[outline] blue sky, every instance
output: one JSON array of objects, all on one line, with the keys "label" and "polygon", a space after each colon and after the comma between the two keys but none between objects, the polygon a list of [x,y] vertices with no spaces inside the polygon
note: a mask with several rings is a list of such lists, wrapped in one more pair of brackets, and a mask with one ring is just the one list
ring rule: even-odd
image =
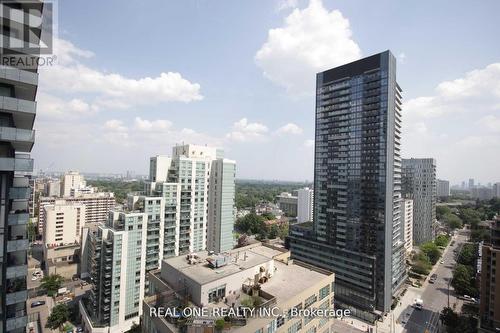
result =
[{"label": "blue sky", "polygon": [[39,169],[117,172],[132,170],[143,174],[147,173],[149,155],[170,154],[172,144],[183,142],[217,145],[225,149],[227,157],[237,161],[239,178],[304,180],[313,178],[314,97],[314,80],[316,72],[388,49],[398,57],[398,80],[405,93],[403,151],[404,157],[433,157],[437,159],[439,177],[457,182],[472,177],[482,182],[500,181],[500,43],[500,26],[496,15],[500,10],[499,1],[428,1],[410,2],[404,1],[254,0],[108,1],[58,1],[57,66],[41,68],[38,102],[37,139],[33,154]]}]

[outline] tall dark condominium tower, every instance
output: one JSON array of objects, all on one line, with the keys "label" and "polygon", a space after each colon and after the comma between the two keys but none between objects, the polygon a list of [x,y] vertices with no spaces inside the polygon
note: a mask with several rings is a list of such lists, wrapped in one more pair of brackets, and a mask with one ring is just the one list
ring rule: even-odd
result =
[{"label": "tall dark condominium tower", "polygon": [[41,29],[34,27],[29,27],[30,34],[21,33],[28,28],[23,22],[22,15],[16,15],[11,11],[22,12],[28,5],[32,9],[39,6],[38,10],[41,14],[42,2],[32,2],[0,1],[0,39],[0,58],[2,59],[0,67],[0,280],[0,332],[25,332],[28,321],[26,308],[27,292],[27,257],[28,243],[27,226],[29,219],[28,201],[30,197],[29,176],[33,169],[33,161],[29,155],[34,143],[34,135],[33,126],[36,108],[35,101],[38,80],[37,67],[26,68],[26,63],[9,60],[34,56],[30,54],[23,54],[23,49],[18,45],[25,45],[28,39],[34,36],[40,37]]},{"label": "tall dark condominium tower", "polygon": [[413,200],[413,244],[418,245],[433,240],[435,236],[436,223],[436,200],[437,192],[436,169],[436,161],[432,158],[412,158],[402,160],[402,193],[405,198],[409,198]]},{"label": "tall dark condominium tower", "polygon": [[289,240],[292,257],[335,272],[335,301],[337,307],[350,309],[352,314],[365,320],[374,321],[377,317],[390,310],[394,295],[398,292],[406,277],[404,257],[404,238],[403,221],[400,216],[401,196],[400,177],[401,167],[400,148],[401,126],[401,90],[396,81],[396,58],[388,51],[381,53],[317,74],[314,188],[314,222],[297,225],[291,229]]}]

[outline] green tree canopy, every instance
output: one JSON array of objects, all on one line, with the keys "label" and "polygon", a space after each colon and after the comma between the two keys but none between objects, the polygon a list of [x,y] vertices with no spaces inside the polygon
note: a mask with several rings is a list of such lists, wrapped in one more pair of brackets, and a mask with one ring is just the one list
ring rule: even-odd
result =
[{"label": "green tree canopy", "polygon": [[450,237],[446,235],[441,235],[437,236],[434,242],[437,246],[439,246],[443,247],[447,246],[450,240]]},{"label": "green tree canopy", "polygon": [[447,215],[452,213],[451,209],[447,206],[436,206],[436,218],[439,220],[441,220],[443,216]]},{"label": "green tree canopy", "polygon": [[57,274],[52,274],[54,275],[49,275],[42,278],[40,286],[48,292],[46,293],[50,296],[54,296],[61,287],[64,280],[63,277]]},{"label": "green tree canopy", "polygon": [[442,221],[452,230],[461,228],[463,224],[462,220],[456,215],[452,213],[448,213],[450,214],[446,214],[442,217]]},{"label": "green tree canopy", "polygon": [[473,267],[474,265],[475,267],[475,262],[477,255],[477,250],[475,245],[473,244],[464,244],[461,250],[457,259],[457,263]]},{"label": "green tree canopy", "polygon": [[437,246],[437,245],[432,242],[428,242],[421,245],[420,246],[420,250],[428,257],[430,262],[434,265],[439,259],[441,255],[441,252]]},{"label": "green tree canopy", "polygon": [[50,315],[49,316],[45,327],[48,328],[55,330],[55,329],[59,329],[69,318],[70,312],[66,304],[59,304],[55,306],[54,306]]},{"label": "green tree canopy", "polygon": [[453,272],[453,278],[451,283],[455,290],[459,294],[464,295],[477,296],[478,292],[474,284],[475,278],[474,280],[473,269],[469,266],[467,266],[462,264],[458,264],[455,268]]}]

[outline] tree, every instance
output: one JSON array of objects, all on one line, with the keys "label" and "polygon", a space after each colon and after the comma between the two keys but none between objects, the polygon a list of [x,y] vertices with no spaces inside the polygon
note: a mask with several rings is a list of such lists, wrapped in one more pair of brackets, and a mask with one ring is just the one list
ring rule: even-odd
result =
[{"label": "tree", "polygon": [[53,275],[46,276],[42,278],[40,286],[47,291],[48,296],[55,296],[58,290],[61,286],[64,280],[63,277],[57,274],[53,274]]},{"label": "tree", "polygon": [[443,222],[452,230],[461,228],[463,224],[461,219],[456,215],[451,213],[447,214],[442,217]]},{"label": "tree", "polygon": [[441,220],[445,215],[450,214],[452,213],[451,209],[447,206],[437,206],[436,209],[436,216],[437,220]]},{"label": "tree", "polygon": [[471,208],[465,208],[460,211],[460,216],[463,222],[463,223],[467,224],[471,226],[471,229],[476,229],[478,225],[481,220],[481,214],[477,211]]},{"label": "tree", "polygon": [[270,213],[263,213],[261,216],[266,220],[275,220],[276,218],[276,216],[274,214]]},{"label": "tree", "polygon": [[462,248],[457,259],[457,263],[469,266],[475,266],[475,262],[477,255],[477,250],[475,245],[473,244],[464,244]]},{"label": "tree", "polygon": [[140,333],[142,332],[141,325],[137,324],[138,323],[133,322],[131,327],[129,331],[126,332],[129,333]]},{"label": "tree", "polygon": [[441,252],[437,246],[432,242],[428,242],[421,245],[420,244],[420,249],[429,259],[432,265],[434,265],[439,259],[441,255]]},{"label": "tree", "polygon": [[434,242],[436,246],[441,247],[445,247],[449,243],[450,237],[445,235],[440,235],[438,236],[437,236]]},{"label": "tree", "polygon": [[443,323],[446,327],[446,331],[449,333],[461,332],[462,333],[473,333],[477,332],[477,320],[471,316],[465,315],[460,315],[452,310],[451,308],[445,307],[440,314],[440,318]]},{"label": "tree", "polygon": [[69,311],[68,307],[64,304],[57,304],[52,310],[52,311],[47,320],[46,326],[44,327],[48,328],[53,329],[53,330],[61,328],[61,327],[69,318]]},{"label": "tree", "polygon": [[455,268],[453,272],[452,286],[453,286],[455,290],[458,294],[465,295],[476,296],[478,292],[474,285],[475,281],[473,274],[473,269],[469,267],[462,264],[458,264]]},{"label": "tree", "polygon": [[288,222],[286,223],[284,223],[279,226],[279,235],[280,239],[284,240],[288,235],[289,233],[289,226]]},{"label": "tree", "polygon": [[225,323],[224,319],[217,319],[215,322],[215,329],[220,332],[224,327]]},{"label": "tree", "polygon": [[274,238],[278,237],[279,232],[279,228],[276,224],[272,224],[269,231],[268,236],[269,239],[276,239]]}]

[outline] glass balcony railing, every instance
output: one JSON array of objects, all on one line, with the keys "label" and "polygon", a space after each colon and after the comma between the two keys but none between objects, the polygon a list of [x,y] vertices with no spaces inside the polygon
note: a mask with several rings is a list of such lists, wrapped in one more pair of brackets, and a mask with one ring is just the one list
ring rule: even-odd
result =
[{"label": "glass balcony railing", "polygon": [[12,240],[7,242],[7,252],[11,252],[23,250],[27,250],[28,248],[28,239],[22,239],[20,240]]},{"label": "glass balcony railing", "polygon": [[30,188],[26,187],[11,187],[9,191],[9,199],[29,199],[31,193]]},{"label": "glass balcony railing", "polygon": [[0,126],[0,140],[9,141],[21,141],[34,142],[35,135],[35,131],[33,130],[21,129],[10,127],[6,127]]},{"label": "glass balcony railing", "polygon": [[31,72],[14,68],[12,67],[0,65],[0,78],[9,80],[16,81],[32,85],[38,85],[38,74]]},{"label": "glass balcony railing", "polygon": [[10,213],[8,216],[8,225],[24,225],[28,223],[29,219],[29,213],[25,212],[21,213]]},{"label": "glass balcony railing", "polygon": [[1,109],[14,112],[33,113],[33,115],[36,111],[36,103],[32,101],[15,98],[4,96],[0,96],[0,109]]},{"label": "glass balcony railing", "polygon": [[24,158],[10,157],[12,158],[4,157],[0,157],[0,171],[11,171],[28,172],[32,172],[33,170],[33,159],[28,158]]}]

